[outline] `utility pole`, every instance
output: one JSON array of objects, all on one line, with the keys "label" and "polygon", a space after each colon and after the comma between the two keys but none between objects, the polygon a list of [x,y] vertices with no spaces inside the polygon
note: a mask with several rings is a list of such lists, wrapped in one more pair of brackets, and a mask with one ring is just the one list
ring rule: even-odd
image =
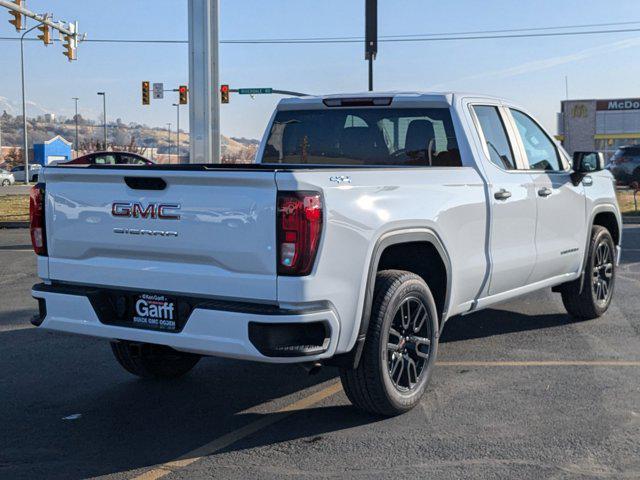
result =
[{"label": "utility pole", "polygon": [[373,61],[377,54],[378,35],[377,30],[377,0],[365,0],[365,60],[368,60],[368,90],[373,92]]},{"label": "utility pole", "polygon": [[79,99],[80,98],[76,97],[71,98],[75,101],[75,118],[74,116],[75,124],[75,144],[76,156],[77,156],[79,149],[79,143],[78,137],[79,139],[78,130],[78,103]]},{"label": "utility pole", "polygon": [[177,113],[177,121],[176,126],[177,124],[176,133],[176,147],[178,158],[178,163],[182,163],[180,161],[180,103],[177,103],[172,105],[176,107]]},{"label": "utility pole", "polygon": [[106,92],[97,92],[97,96],[98,95],[103,97],[103,121],[104,137],[104,141],[103,150],[107,151],[107,129],[106,108]]},{"label": "utility pole", "polygon": [[190,109],[190,163],[220,163],[220,120],[219,75],[219,0],[189,0],[189,90],[191,94]]}]

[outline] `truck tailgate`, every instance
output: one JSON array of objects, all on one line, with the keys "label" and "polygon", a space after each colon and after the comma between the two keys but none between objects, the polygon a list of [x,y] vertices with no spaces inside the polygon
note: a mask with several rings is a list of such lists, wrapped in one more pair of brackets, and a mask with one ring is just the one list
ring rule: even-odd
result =
[{"label": "truck tailgate", "polygon": [[[237,298],[276,301],[275,207],[276,199],[274,171],[204,171],[50,168],[45,171],[46,193],[46,224],[50,279],[76,283],[227,298]],[[161,190],[148,189],[163,182],[167,185]]]}]

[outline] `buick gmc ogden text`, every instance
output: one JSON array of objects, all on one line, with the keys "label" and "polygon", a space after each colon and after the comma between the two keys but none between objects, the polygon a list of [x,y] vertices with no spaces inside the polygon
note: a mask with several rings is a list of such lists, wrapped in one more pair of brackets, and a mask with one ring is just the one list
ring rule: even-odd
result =
[{"label": "buick gmc ogden text", "polygon": [[185,375],[203,356],[219,356],[267,362],[337,365],[346,394],[357,407],[384,415],[395,415],[416,406],[424,392],[436,359],[439,337],[449,317],[466,314],[538,289],[550,288],[559,293],[570,316],[587,320],[602,315],[611,303],[621,243],[621,221],[612,179],[598,153],[576,152],[572,160],[524,109],[498,98],[451,93],[394,93],[306,97],[281,101],[268,126],[254,165],[55,166],[44,168],[31,197],[31,234],[42,282],[31,291],[41,307],[33,322],[41,328],[106,338],[120,364],[135,376],[169,378]]}]

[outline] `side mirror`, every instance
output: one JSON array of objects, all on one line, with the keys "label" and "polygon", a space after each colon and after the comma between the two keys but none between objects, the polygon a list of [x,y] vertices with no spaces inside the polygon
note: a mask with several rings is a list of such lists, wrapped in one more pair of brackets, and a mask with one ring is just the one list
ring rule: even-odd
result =
[{"label": "side mirror", "polygon": [[586,174],[597,171],[603,170],[605,165],[604,156],[602,152],[584,152],[576,151],[573,155],[573,169],[575,173],[582,174]]}]

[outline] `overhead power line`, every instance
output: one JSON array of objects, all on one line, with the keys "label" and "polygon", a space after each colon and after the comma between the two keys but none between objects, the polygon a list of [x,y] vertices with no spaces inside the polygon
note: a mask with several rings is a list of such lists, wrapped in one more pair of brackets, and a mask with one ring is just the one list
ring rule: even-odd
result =
[{"label": "overhead power line", "polygon": [[[640,21],[629,21],[627,22],[618,22],[548,27],[534,27],[517,29],[485,30],[423,34],[406,34],[381,36],[378,41],[385,43],[396,43],[451,41],[525,38],[608,34],[640,32],[640,27],[632,28],[561,31],[549,31],[553,30],[563,30],[579,28],[586,28],[629,25],[639,25]],[[220,44],[258,44],[262,45],[287,44],[338,44],[361,43],[365,37],[307,37],[305,38],[279,38],[233,39],[221,40]],[[125,39],[104,38],[100,39],[85,39],[86,43],[146,44],[188,44],[188,40],[168,39]],[[19,37],[0,37],[0,41],[8,41],[19,40]],[[36,41],[35,37],[24,40]]]}]

